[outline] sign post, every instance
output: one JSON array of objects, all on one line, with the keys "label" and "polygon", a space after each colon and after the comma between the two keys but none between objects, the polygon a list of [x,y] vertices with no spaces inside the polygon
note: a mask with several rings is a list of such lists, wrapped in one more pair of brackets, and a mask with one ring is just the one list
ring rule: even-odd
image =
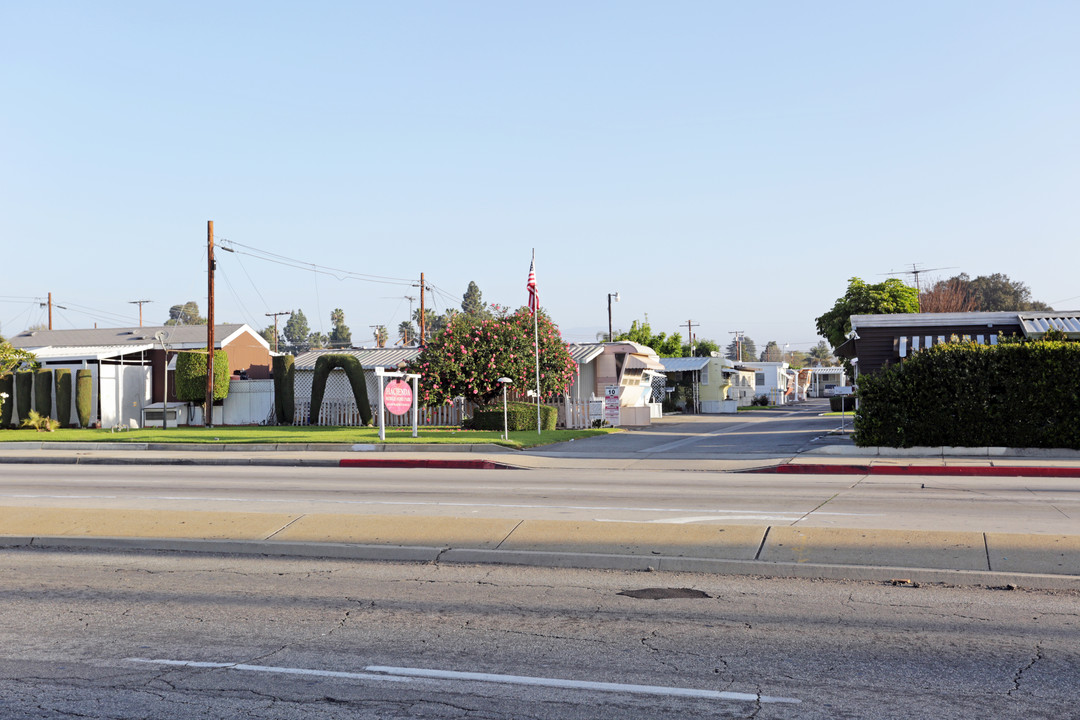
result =
[{"label": "sign post", "polygon": [[[376,367],[374,372],[379,380],[379,440],[385,442],[385,410],[395,415],[402,415],[412,409],[412,438],[418,437],[417,382],[420,375],[402,372],[388,371],[384,368]],[[391,378],[390,382],[386,384],[386,378]],[[408,380],[412,381],[412,386],[409,385]]]},{"label": "sign post", "polygon": [[604,411],[604,419],[606,423],[614,427],[620,425],[620,403],[621,387],[618,385],[607,385],[605,388]]}]

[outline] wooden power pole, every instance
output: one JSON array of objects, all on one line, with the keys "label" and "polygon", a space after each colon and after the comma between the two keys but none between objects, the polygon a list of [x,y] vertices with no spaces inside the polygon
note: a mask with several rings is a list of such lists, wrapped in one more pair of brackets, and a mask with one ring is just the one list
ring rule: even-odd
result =
[{"label": "wooden power pole", "polygon": [[426,324],[425,301],[425,290],[424,273],[420,274],[420,294],[419,329],[419,345],[424,345],[426,341]]},{"label": "wooden power pole", "polygon": [[139,307],[139,327],[143,327],[143,320],[142,305],[153,301],[149,300],[140,300],[138,301],[129,301],[129,304],[137,304]]},{"label": "wooden power pole", "polygon": [[278,317],[284,315],[290,315],[292,312],[279,312],[277,313],[265,313],[266,316],[272,316],[274,319],[274,345],[273,349],[276,354],[278,351]]},{"label": "wooden power pole", "polygon": [[208,264],[208,298],[207,321],[207,368],[204,426],[209,428],[213,426],[212,410],[213,404],[214,374],[214,346],[215,342],[214,333],[214,274],[216,266],[214,258],[214,237],[213,220],[207,222]]}]

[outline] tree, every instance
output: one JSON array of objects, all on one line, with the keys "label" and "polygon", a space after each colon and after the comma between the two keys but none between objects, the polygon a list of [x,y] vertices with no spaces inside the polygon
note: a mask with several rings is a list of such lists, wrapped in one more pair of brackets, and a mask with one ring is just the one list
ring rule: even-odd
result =
[{"label": "tree", "polygon": [[[428,342],[421,354],[411,365],[411,371],[420,373],[419,387],[420,401],[425,405],[441,404],[460,396],[482,405],[489,404],[502,397],[502,384],[497,380],[505,375],[514,381],[512,389],[522,393],[536,387],[534,347],[534,318],[526,307],[512,314],[489,318],[460,315],[439,335]],[[543,398],[564,392],[573,381],[575,366],[556,326],[542,310],[537,318],[540,370],[540,391]]]},{"label": "tree", "polygon": [[309,349],[319,349],[326,348],[328,345],[329,339],[327,335],[317,331],[311,331],[307,337],[306,342]]},{"label": "tree", "polygon": [[333,329],[330,334],[328,343],[330,347],[341,348],[350,347],[352,344],[350,329],[344,323],[344,313],[342,309],[338,308],[332,311],[331,316],[331,321],[333,325]]},{"label": "tree", "polygon": [[776,341],[769,341],[760,355],[760,361],[765,362],[783,362],[783,351]]},{"label": "tree", "polygon": [[17,370],[24,365],[32,366],[36,364],[36,356],[32,353],[28,351],[16,348],[2,338],[0,338],[0,377]]},{"label": "tree", "polygon": [[389,337],[387,329],[384,325],[376,325],[373,330],[373,337],[376,343],[377,347],[381,348],[385,347]]},{"label": "tree", "polygon": [[310,330],[307,319],[301,309],[290,313],[289,317],[284,326],[282,331],[290,346],[293,354],[306,351],[310,345],[309,340]]},{"label": "tree", "polygon": [[[632,322],[631,328],[628,332],[620,333],[615,336],[615,341],[630,341],[651,348],[661,357],[683,357],[683,346],[681,336],[677,333],[669,336],[665,333],[653,334],[650,325],[647,321],[640,323],[636,320]],[[605,332],[602,336],[605,340],[607,336]]]},{"label": "tree", "polygon": [[710,357],[712,352],[719,352],[719,348],[718,344],[711,340],[707,339],[696,339],[692,346],[689,344],[683,345],[681,349],[684,356],[705,357]]},{"label": "tree", "polygon": [[269,325],[259,333],[267,342],[272,350],[276,351],[278,346],[277,339],[279,338],[275,338],[275,325]]},{"label": "tree", "polygon": [[976,310],[977,304],[970,291],[969,282],[962,280],[958,277],[954,277],[947,280],[938,281],[920,295],[920,311],[926,313],[967,312]]},{"label": "tree", "polygon": [[987,276],[979,276],[971,280],[965,272],[948,280],[964,289],[974,302],[974,310],[987,312],[1004,311],[1048,311],[1053,310],[1047,304],[1031,300],[1031,291],[1023,282],[1010,280],[1006,274],[998,273]]},{"label": "tree", "polygon": [[[423,315],[424,321],[422,325],[425,337],[420,340],[422,342],[433,337],[436,333],[437,318],[435,312],[429,308],[425,308]],[[412,320],[416,323],[417,327],[421,327],[420,320],[421,316],[419,308],[413,311],[413,316]]]},{"label": "tree", "polygon": [[752,339],[744,335],[733,339],[726,348],[726,358],[738,361],[752,361],[757,355],[756,345]]},{"label": "tree", "polygon": [[845,342],[851,330],[850,316],[858,314],[875,314],[914,313],[918,312],[918,291],[896,278],[890,278],[878,284],[869,285],[856,276],[849,280],[848,289],[843,297],[837,299],[832,309],[815,319],[819,335],[827,339],[834,349]]},{"label": "tree", "polygon": [[468,316],[477,317],[481,317],[491,315],[487,308],[487,304],[482,301],[482,294],[478,286],[474,281],[470,281],[467,289],[463,296],[463,300],[461,304],[461,311]]},{"label": "tree", "polygon": [[416,343],[417,331],[412,322],[408,321],[404,321],[399,324],[398,328],[399,344],[406,345],[413,345]]},{"label": "tree", "polygon": [[835,360],[827,343],[823,339],[807,353],[807,354],[812,365],[816,366],[825,365],[830,365],[834,364]]},{"label": "tree", "polygon": [[186,303],[171,306],[169,312],[169,319],[164,324],[168,326],[185,325],[203,325],[207,324],[207,319],[199,315],[199,311],[198,304],[194,301],[189,301]]}]

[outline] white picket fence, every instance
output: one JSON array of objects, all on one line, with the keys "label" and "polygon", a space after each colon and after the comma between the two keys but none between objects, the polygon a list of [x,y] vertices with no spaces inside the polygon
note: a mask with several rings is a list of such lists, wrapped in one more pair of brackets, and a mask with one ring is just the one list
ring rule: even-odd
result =
[{"label": "white picket fence", "polygon": [[556,408],[558,412],[557,427],[567,429],[583,429],[592,427],[593,421],[602,417],[589,417],[589,401],[569,399],[553,403],[545,403]]},{"label": "white picket fence", "polygon": [[[362,426],[359,408],[355,401],[324,399],[319,415],[317,426]],[[461,426],[462,403],[456,402],[450,404],[418,409],[417,425],[426,427],[445,426]],[[311,410],[310,400],[299,400],[295,402],[293,425],[309,425]],[[386,412],[384,424],[388,427],[409,427],[412,423],[411,412],[399,416]],[[372,407],[372,416],[377,423],[378,407]]]}]

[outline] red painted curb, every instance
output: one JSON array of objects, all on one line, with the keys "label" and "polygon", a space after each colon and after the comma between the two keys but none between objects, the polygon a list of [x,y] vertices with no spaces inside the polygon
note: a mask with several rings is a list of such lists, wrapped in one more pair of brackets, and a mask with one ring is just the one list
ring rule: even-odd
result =
[{"label": "red painted curb", "polygon": [[884,465],[841,465],[819,464],[794,464],[788,463],[763,471],[784,474],[821,474],[844,475],[852,474],[873,475],[970,476],[1025,477],[1053,477],[1080,478],[1080,468],[1074,467],[991,466],[928,466],[914,465],[906,466]]},{"label": "red painted curb", "polygon": [[347,458],[339,460],[339,467],[399,468],[444,469],[512,469],[511,466],[486,460],[440,460],[406,459],[360,458]]}]

